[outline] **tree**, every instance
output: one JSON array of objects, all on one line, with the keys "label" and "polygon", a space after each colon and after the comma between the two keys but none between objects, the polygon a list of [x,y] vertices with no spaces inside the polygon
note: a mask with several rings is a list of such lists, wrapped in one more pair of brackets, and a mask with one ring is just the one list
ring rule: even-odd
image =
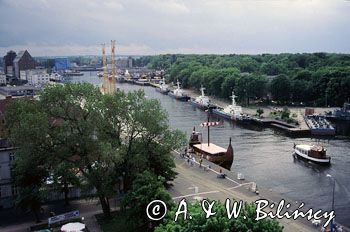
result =
[{"label": "tree", "polygon": [[45,115],[39,111],[37,102],[27,99],[17,101],[13,101],[10,105],[6,113],[6,125],[11,124],[9,141],[16,146],[21,146],[21,148],[16,150],[16,158],[14,168],[14,182],[19,188],[19,195],[15,202],[16,206],[24,210],[29,209],[34,213],[37,222],[40,222],[39,213],[40,208],[45,196],[44,192],[40,191],[49,175],[49,159],[45,155],[45,148],[49,143],[46,134],[49,130],[49,124]]},{"label": "tree", "polygon": [[153,231],[153,228],[161,222],[157,221],[153,221],[148,218],[146,212],[147,205],[154,200],[159,200],[163,201],[166,205],[169,210],[175,205],[174,202],[169,194],[163,186],[164,178],[160,176],[157,176],[152,173],[148,171],[143,172],[138,174],[133,184],[131,189],[126,196],[123,202],[124,207],[128,209],[129,220],[134,224],[133,229],[137,231]]},{"label": "tree", "polygon": [[[42,174],[34,180],[39,189],[46,186],[45,179],[54,176],[62,185],[67,187],[67,182],[74,183],[71,174],[78,172],[81,176],[80,185],[85,184],[84,189],[96,190],[96,195],[99,199],[106,218],[110,216],[109,198],[115,195],[118,188],[123,180],[127,190],[138,173],[148,170],[156,175],[164,177],[164,182],[174,179],[176,173],[171,169],[175,166],[170,151],[179,147],[184,141],[184,135],[178,131],[173,131],[169,129],[166,113],[162,109],[158,101],[145,99],[143,91],[126,93],[119,91],[112,95],[102,95],[97,87],[86,84],[69,84],[62,86],[58,85],[45,88],[42,92],[38,101],[30,100],[20,100],[9,109],[6,118],[13,145],[19,147],[18,151],[19,155],[16,160],[18,172],[25,173],[30,170],[32,164],[42,168]],[[67,168],[66,173],[62,172],[62,168]]]},{"label": "tree", "polygon": [[290,116],[290,111],[287,107],[283,107],[283,109],[281,113],[281,119],[288,119]]},{"label": "tree", "polygon": [[291,87],[290,80],[287,76],[283,75],[279,75],[272,80],[270,85],[270,89],[273,99],[274,100],[282,104],[286,104],[289,102],[290,98],[290,91]]},{"label": "tree", "polygon": [[212,210],[217,213],[207,219],[205,214],[199,202],[193,204],[189,204],[187,210],[192,217],[192,219],[184,220],[180,217],[176,222],[174,221],[176,209],[171,210],[164,219],[162,224],[155,228],[155,232],[165,232],[163,231],[171,232],[175,231],[176,232],[210,232],[214,231],[219,232],[228,232],[232,231],[249,232],[259,232],[263,231],[276,232],[282,232],[283,229],[276,220],[265,219],[257,221],[255,220],[256,214],[256,207],[254,203],[249,204],[245,203],[237,219],[228,219],[226,209],[223,203],[217,201]]}]

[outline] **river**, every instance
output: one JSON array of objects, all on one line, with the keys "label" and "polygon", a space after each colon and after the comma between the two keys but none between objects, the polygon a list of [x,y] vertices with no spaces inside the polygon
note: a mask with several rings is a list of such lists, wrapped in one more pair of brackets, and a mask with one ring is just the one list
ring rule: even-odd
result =
[{"label": "river", "polygon": [[[225,121],[223,125],[216,127],[212,127],[210,131],[210,141],[223,147],[227,147],[230,136],[232,139],[232,144],[234,151],[234,161],[231,169],[243,173],[246,179],[257,182],[258,185],[263,186],[294,200],[301,201],[316,209],[330,210],[332,203],[332,192],[333,180],[326,175],[330,174],[336,182],[335,189],[335,205],[336,221],[350,228],[350,137],[337,137],[331,140],[323,141],[327,148],[327,154],[332,157],[331,166],[325,167],[307,162],[294,159],[292,155],[294,143],[308,143],[317,141],[307,138],[290,138],[271,129],[251,128],[248,129],[237,126]],[[145,87],[127,84],[123,84],[117,83],[118,88],[123,90],[130,91],[138,89],[143,89],[147,98],[151,98],[158,99],[164,109],[168,112],[170,127],[181,130],[189,136],[194,126],[199,131],[203,132],[203,140],[206,141],[207,137],[207,129],[200,127],[200,123],[207,121],[207,113],[195,108],[187,102],[181,102],[157,92],[151,87]],[[72,77],[72,82],[85,81],[97,85],[102,81],[96,76],[96,72],[86,72],[83,77]]]}]

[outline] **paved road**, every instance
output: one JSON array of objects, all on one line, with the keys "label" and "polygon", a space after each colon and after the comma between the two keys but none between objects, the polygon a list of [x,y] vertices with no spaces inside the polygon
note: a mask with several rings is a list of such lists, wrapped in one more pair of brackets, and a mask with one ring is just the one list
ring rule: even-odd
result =
[{"label": "paved road", "polygon": [[[278,203],[283,198],[279,195],[261,187],[258,188],[259,194],[254,193],[249,189],[252,185],[252,182],[238,180],[236,173],[225,170],[228,178],[222,179],[217,178],[217,173],[221,167],[210,163],[205,160],[202,165],[211,165],[211,170],[205,170],[199,167],[199,163],[196,163],[192,166],[188,164],[187,160],[182,158],[178,155],[175,154],[176,170],[179,174],[173,183],[173,187],[169,190],[174,199],[179,201],[183,198],[193,201],[203,198],[208,198],[212,200],[219,200],[223,202],[228,198],[236,200],[241,200],[249,202],[253,202],[259,199],[266,199],[272,202]],[[284,232],[293,232],[298,231],[303,232],[320,231],[320,227],[314,227],[311,222],[303,219],[295,221],[291,219],[281,219],[280,222],[284,227]],[[296,209],[300,204],[287,199],[285,200],[292,204],[291,210]],[[195,193],[195,187],[197,187],[197,193]]]},{"label": "paved road", "polygon": [[[49,217],[49,212],[55,212],[56,215],[74,210],[80,210],[80,216],[84,218],[85,223],[91,231],[97,232],[101,231],[95,219],[94,215],[102,213],[101,208],[97,200],[72,200],[69,206],[63,206],[63,202],[57,202],[53,204],[48,204],[43,206],[44,212],[40,216],[42,222],[47,222],[47,218]],[[0,210],[0,231],[9,232],[19,232],[28,231],[29,226],[35,225],[34,215],[30,213],[24,214],[26,213],[17,212],[13,209],[6,210]],[[111,206],[113,207],[114,202],[111,202]]]}]

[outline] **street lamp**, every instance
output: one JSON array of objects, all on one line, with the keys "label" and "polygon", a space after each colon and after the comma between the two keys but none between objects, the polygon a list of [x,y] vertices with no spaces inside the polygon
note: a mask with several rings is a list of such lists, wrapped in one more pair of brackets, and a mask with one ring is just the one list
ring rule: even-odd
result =
[{"label": "street lamp", "polygon": [[[328,174],[326,176],[332,179],[333,183],[332,192],[332,211],[334,211],[334,204],[335,188],[335,178],[331,176],[333,175]],[[334,224],[334,217],[331,222],[331,232],[334,232],[335,231]]]}]

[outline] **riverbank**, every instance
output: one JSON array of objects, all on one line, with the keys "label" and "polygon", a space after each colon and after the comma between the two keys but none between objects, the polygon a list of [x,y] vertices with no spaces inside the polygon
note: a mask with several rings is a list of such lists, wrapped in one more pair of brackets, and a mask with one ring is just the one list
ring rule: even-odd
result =
[{"label": "riverbank", "polygon": [[[303,117],[305,113],[305,109],[308,108],[313,108],[316,115],[317,114],[325,114],[325,112],[333,111],[334,110],[338,108],[332,107],[298,107],[288,106],[291,115],[295,115],[297,117],[293,117],[298,123],[299,124],[296,128],[304,129],[308,128]],[[259,108],[263,109],[264,113],[262,114],[262,118],[270,118],[270,114],[275,111],[279,111],[284,109],[280,106],[250,106],[248,107],[242,107],[243,111],[243,113],[253,116],[257,115],[257,111]],[[209,96],[212,103],[218,106],[223,108],[227,105],[231,104],[231,101],[217,98],[213,96]],[[191,98],[195,98],[201,94],[197,91],[190,89],[184,89],[184,90]]]}]

